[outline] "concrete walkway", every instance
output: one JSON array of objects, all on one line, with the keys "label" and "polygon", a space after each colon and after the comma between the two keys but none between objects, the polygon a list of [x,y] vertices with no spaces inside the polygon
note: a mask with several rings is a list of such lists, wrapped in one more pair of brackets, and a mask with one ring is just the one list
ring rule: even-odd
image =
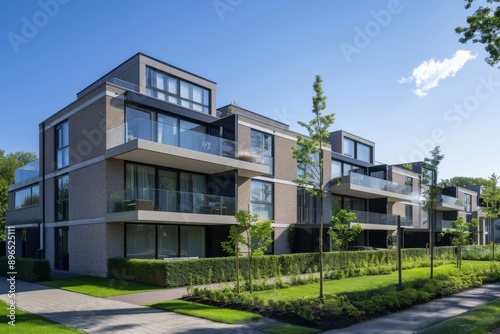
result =
[{"label": "concrete walkway", "polygon": [[480,288],[473,289],[447,297],[435,300],[428,303],[412,307],[404,311],[358,324],[344,329],[326,331],[323,333],[342,334],[407,334],[416,333],[431,326],[454,317],[474,308],[485,304],[500,298],[500,282],[492,284],[487,284]]},{"label": "concrete walkway", "polygon": [[[203,319],[186,316],[171,312],[166,312],[147,307],[135,305],[121,301],[94,297],[17,280],[15,298],[18,307],[28,312],[37,314],[54,321],[83,331],[87,333],[193,333],[242,333],[264,333],[260,330],[279,325],[279,323],[265,318],[261,320],[248,322],[243,324],[233,325],[222,324]],[[6,279],[2,277],[0,287],[1,292],[8,291]],[[4,293],[0,295],[1,300],[8,302],[8,295]]]}]

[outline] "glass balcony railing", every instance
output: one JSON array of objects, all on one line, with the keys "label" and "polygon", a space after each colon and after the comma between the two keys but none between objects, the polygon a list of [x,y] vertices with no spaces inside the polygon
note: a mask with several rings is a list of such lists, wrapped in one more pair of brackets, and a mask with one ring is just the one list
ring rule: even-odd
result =
[{"label": "glass balcony railing", "polygon": [[319,209],[309,208],[311,207],[304,207],[300,206],[298,207],[297,208],[297,223],[300,223],[315,224],[319,223],[320,211]]},{"label": "glass balcony railing", "polygon": [[347,184],[356,185],[374,189],[374,190],[378,190],[391,192],[403,195],[408,195],[412,194],[412,187],[408,185],[403,184],[399,184],[394,182],[372,177],[366,175],[355,173],[349,173],[351,174],[333,180],[333,185],[336,186]]},{"label": "glass balcony railing", "polygon": [[445,195],[441,195],[439,200],[441,203],[455,206],[464,208],[464,202],[454,197],[449,196]]},{"label": "glass balcony railing", "polygon": [[[355,213],[357,217],[356,221],[352,221],[355,223],[366,224],[371,224],[390,225],[397,226],[397,215],[391,214],[385,214],[369,212],[363,211],[351,210],[349,211]],[[401,217],[401,226],[412,226],[412,219],[409,217]]]},{"label": "glass balcony railing", "polygon": [[108,130],[107,137],[107,148],[109,149],[133,140],[139,139],[151,141],[174,146],[182,148],[229,158],[237,159],[269,166],[272,172],[273,157],[270,157],[249,146],[238,148],[238,143],[234,141],[211,135],[205,133],[205,128],[201,126],[197,128],[188,129],[166,123],[154,121],[143,118],[136,118]]},{"label": "glass balcony railing", "polygon": [[108,82],[120,87],[130,90],[134,91],[139,92],[139,88],[138,85],[134,84],[129,82],[115,77],[115,78],[110,79]]},{"label": "glass balcony railing", "polygon": [[39,176],[39,159],[36,160],[30,163],[15,170],[15,181],[16,183],[21,182],[30,178]]},{"label": "glass balcony railing", "polygon": [[235,216],[236,201],[234,197],[229,197],[205,194],[152,188],[133,188],[120,191],[108,193],[108,213],[142,210],[187,213],[224,215]]}]

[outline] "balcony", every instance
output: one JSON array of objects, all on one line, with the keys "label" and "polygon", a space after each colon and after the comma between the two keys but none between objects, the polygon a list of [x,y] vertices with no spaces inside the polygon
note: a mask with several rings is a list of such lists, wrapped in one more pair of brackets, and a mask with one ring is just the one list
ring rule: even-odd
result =
[{"label": "balcony", "polygon": [[[351,223],[358,223],[362,225],[364,229],[370,230],[379,229],[385,230],[389,229],[393,229],[397,228],[397,215],[391,214],[385,214],[353,210],[349,210],[357,215],[357,219]],[[408,217],[401,217],[401,227],[412,227],[412,219]]]},{"label": "balcony", "polygon": [[15,183],[18,183],[29,179],[34,177],[38,177],[39,175],[39,159],[36,160],[15,170]]},{"label": "balcony", "polygon": [[458,199],[454,197],[444,195],[440,195],[438,199],[437,200],[436,206],[436,210],[441,211],[459,211],[464,210],[465,206],[463,202]]},{"label": "balcony", "polygon": [[210,174],[219,173],[237,169],[240,176],[249,177],[270,174],[270,167],[266,158],[248,149],[238,149],[238,143],[230,140],[200,132],[193,129],[186,129],[160,122],[152,121],[142,118],[138,118],[108,130],[107,135],[107,146],[106,157],[138,162]]},{"label": "balcony", "polygon": [[416,195],[412,193],[412,187],[408,185],[393,182],[356,173],[349,173],[351,174],[332,179],[331,191],[336,194],[368,199],[383,198],[387,197],[391,202],[407,201],[411,201],[415,200]]},{"label": "balcony", "polygon": [[150,188],[133,188],[120,191],[108,193],[108,210],[107,221],[153,222],[157,221],[174,222],[180,222],[204,224],[234,224],[235,220],[236,200],[234,197],[229,197],[197,193]]}]

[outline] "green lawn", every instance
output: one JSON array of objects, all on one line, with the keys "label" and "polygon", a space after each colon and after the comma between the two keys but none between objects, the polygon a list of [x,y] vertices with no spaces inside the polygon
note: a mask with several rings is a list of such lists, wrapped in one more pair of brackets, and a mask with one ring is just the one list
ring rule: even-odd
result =
[{"label": "green lawn", "polygon": [[15,326],[9,326],[6,322],[11,321],[7,318],[8,312],[8,304],[0,300],[0,317],[2,320],[0,323],[0,333],[19,333],[42,334],[59,334],[80,333],[84,333],[84,332],[53,322],[38,315],[25,312],[19,309],[16,310]]},{"label": "green lawn", "polygon": [[[324,294],[335,294],[351,292],[359,292],[373,289],[382,288],[386,286],[392,286],[398,282],[398,272],[393,272],[387,275],[367,276],[349,278],[338,280],[324,280]],[[276,300],[291,300],[299,298],[309,298],[317,296],[319,292],[318,283],[310,283],[312,284],[301,285],[283,289],[254,292],[254,295],[267,300],[271,299]],[[429,278],[430,268],[415,268],[413,269],[404,270],[402,274],[403,282],[424,278]],[[488,268],[492,262],[482,261],[463,261],[462,266],[463,271],[473,268]],[[457,270],[455,264],[448,264],[434,268],[434,277],[441,275],[446,275],[453,271]]]},{"label": "green lawn", "polygon": [[87,276],[80,277],[40,282],[41,284],[70,291],[89,295],[97,297],[104,297],[128,294],[139,292],[144,292],[157,290],[161,289],[159,287],[126,281],[113,279],[95,277]]},{"label": "green lawn", "polygon": [[448,320],[433,326],[419,333],[420,334],[460,333],[478,334],[489,333],[494,329],[500,327],[500,300],[497,300],[486,305],[469,311],[461,315]]},{"label": "green lawn", "polygon": [[148,304],[144,305],[167,311],[174,312],[206,319],[213,321],[229,324],[235,324],[252,320],[260,319],[263,316],[249,312],[223,308],[196,303],[180,300],[173,300],[171,301],[167,301]]}]

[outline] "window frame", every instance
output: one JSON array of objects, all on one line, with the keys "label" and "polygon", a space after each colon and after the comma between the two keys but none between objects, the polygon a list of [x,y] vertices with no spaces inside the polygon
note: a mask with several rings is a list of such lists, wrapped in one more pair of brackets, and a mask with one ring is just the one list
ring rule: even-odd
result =
[{"label": "window frame", "polygon": [[[182,231],[181,231],[183,227],[188,230],[197,229],[201,229],[203,232],[203,244],[200,250],[203,253],[198,255],[199,258],[206,258],[209,253],[209,244],[208,240],[209,230],[207,226],[199,225],[168,224],[159,224],[137,223],[124,223],[124,248],[123,252],[124,258],[133,258],[128,256],[129,246],[128,242],[130,233],[135,232],[127,228],[132,226],[132,229],[139,226],[146,226],[151,229],[154,234],[154,238],[150,238],[153,244],[152,250],[151,248],[152,253],[147,253],[152,256],[147,258],[160,259],[159,255],[163,255],[161,251],[166,249],[160,249],[159,233],[161,229],[160,227],[168,227],[175,228],[175,237],[177,242],[176,246],[177,256],[173,256],[169,257],[167,253],[165,258],[181,258],[185,256],[181,256],[183,251],[189,243],[185,243],[183,238]],[[190,257],[194,255],[188,254],[186,255]],[[188,241],[190,241],[188,232]]]},{"label": "window frame", "polygon": [[[274,175],[274,135],[266,132],[260,131],[255,129],[251,129],[250,136],[250,149],[252,153],[258,154],[261,158],[260,164],[264,165],[269,166],[269,175]],[[254,146],[254,135],[260,136],[259,142],[260,142],[259,148]],[[270,158],[270,164],[263,163],[262,157],[266,157]],[[264,144],[269,140],[270,142],[269,144],[270,148],[266,150],[263,146],[267,146]],[[269,150],[271,155],[264,155],[264,152],[269,152]]]},{"label": "window frame", "polygon": [[[18,209],[25,208],[37,205],[41,204],[40,203],[40,186],[39,184],[35,184],[30,186],[19,189],[14,192],[14,209]],[[18,200],[17,196],[22,192],[27,191],[25,190],[29,190],[29,195],[25,196],[20,205],[18,205]],[[34,193],[34,191],[33,193],[34,188],[38,188],[38,200],[35,204],[33,201],[34,197],[33,198]],[[28,204],[24,205],[23,206],[24,202],[28,202]],[[27,198],[28,200],[25,199]]]},{"label": "window frame", "polygon": [[[188,109],[203,113],[204,114],[210,114],[211,106],[211,90],[207,88],[177,77],[173,76],[155,68],[146,65],[146,94],[149,96],[160,99],[168,103],[172,103]],[[157,84],[154,84],[152,75],[154,72],[155,76],[158,73],[164,77],[164,88],[158,88]],[[201,93],[201,103],[194,100],[194,89],[196,88],[200,89]],[[169,91],[169,79],[175,80],[175,92]],[[184,97],[182,91],[183,84],[188,88],[188,97]],[[160,93],[165,97],[158,97]]]},{"label": "window frame", "polygon": [[[55,213],[54,211],[55,217],[54,221],[65,221],[69,220],[69,174],[65,174],[55,178]],[[63,182],[62,184],[63,186],[65,181],[67,185],[66,191],[60,189],[59,181]],[[59,216],[59,208],[62,203],[62,217]],[[60,198],[61,192],[65,192],[67,196]]]},{"label": "window frame", "polygon": [[464,194],[464,211],[469,213],[472,212],[472,195],[465,193]]},{"label": "window frame", "polygon": [[[272,182],[257,180],[251,180],[250,195],[250,206],[252,214],[256,212],[253,207],[255,205],[269,205],[271,213],[270,217],[263,217],[259,216],[259,220],[269,219],[273,220],[275,211],[274,205],[275,201],[274,196],[274,183]],[[271,192],[270,196],[271,200],[267,201],[262,200],[262,190],[264,185],[269,185],[270,191]],[[261,184],[259,186],[260,190],[260,194],[259,199],[255,200],[253,196],[254,188],[257,184]]]},{"label": "window frame", "polygon": [[[69,124],[67,120],[58,124],[55,128],[55,135],[54,140],[55,148],[54,153],[55,151],[55,166],[57,170],[69,166]],[[59,153],[61,152],[63,159],[60,159]]]}]

